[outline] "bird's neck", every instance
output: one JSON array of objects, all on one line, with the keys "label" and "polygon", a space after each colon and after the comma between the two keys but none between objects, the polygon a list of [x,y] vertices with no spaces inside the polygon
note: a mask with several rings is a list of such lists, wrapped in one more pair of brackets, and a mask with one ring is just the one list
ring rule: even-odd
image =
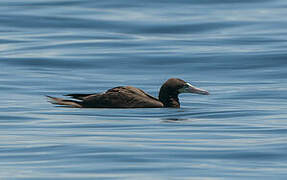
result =
[{"label": "bird's neck", "polygon": [[171,93],[166,89],[162,87],[160,90],[159,95],[159,99],[164,105],[164,107],[170,107],[179,108],[180,106],[180,105],[178,97],[178,93]]}]

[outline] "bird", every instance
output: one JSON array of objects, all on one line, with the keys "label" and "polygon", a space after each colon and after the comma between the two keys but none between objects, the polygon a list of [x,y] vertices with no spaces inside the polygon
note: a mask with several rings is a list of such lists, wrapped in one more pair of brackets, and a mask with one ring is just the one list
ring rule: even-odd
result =
[{"label": "bird", "polygon": [[179,100],[178,95],[182,93],[192,93],[205,95],[209,95],[208,91],[198,88],[185,81],[178,78],[169,78],[161,87],[159,93],[158,99],[152,96],[140,89],[130,86],[120,86],[109,89],[105,93],[83,94],[68,94],[63,96],[68,96],[76,100],[70,100],[49,96],[47,96],[52,104],[61,105],[68,107],[77,108],[180,108],[180,104]]}]

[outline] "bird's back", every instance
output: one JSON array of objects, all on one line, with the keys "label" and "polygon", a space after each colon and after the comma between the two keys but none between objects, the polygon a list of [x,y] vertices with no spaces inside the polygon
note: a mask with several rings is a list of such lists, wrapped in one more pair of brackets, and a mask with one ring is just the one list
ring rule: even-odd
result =
[{"label": "bird's back", "polygon": [[121,87],[117,87],[110,89],[104,93],[100,94],[93,94],[82,98],[82,105],[83,107],[92,108],[158,108],[163,107],[163,105],[159,100],[139,89],[131,86],[125,86],[127,87],[119,86]]}]

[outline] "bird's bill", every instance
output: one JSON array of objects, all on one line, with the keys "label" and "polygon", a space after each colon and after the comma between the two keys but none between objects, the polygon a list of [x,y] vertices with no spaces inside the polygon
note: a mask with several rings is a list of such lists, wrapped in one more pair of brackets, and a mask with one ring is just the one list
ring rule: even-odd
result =
[{"label": "bird's bill", "polygon": [[209,95],[209,92],[205,90],[198,88],[188,83],[186,83],[186,86],[180,89],[179,92],[184,93],[192,93],[205,95]]}]

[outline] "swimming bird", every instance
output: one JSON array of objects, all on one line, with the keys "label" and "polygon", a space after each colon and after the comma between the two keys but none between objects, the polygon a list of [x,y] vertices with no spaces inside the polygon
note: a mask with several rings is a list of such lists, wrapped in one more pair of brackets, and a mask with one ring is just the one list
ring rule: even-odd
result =
[{"label": "swimming bird", "polygon": [[64,95],[78,100],[69,100],[48,96],[47,96],[52,104],[63,105],[76,108],[159,108],[168,107],[179,108],[180,104],[178,96],[181,93],[193,93],[205,95],[209,95],[208,91],[198,88],[180,79],[176,78],[169,79],[161,86],[158,99],[148,94],[141,89],[130,86],[121,86],[110,89],[103,93],[89,94],[70,94]]}]

